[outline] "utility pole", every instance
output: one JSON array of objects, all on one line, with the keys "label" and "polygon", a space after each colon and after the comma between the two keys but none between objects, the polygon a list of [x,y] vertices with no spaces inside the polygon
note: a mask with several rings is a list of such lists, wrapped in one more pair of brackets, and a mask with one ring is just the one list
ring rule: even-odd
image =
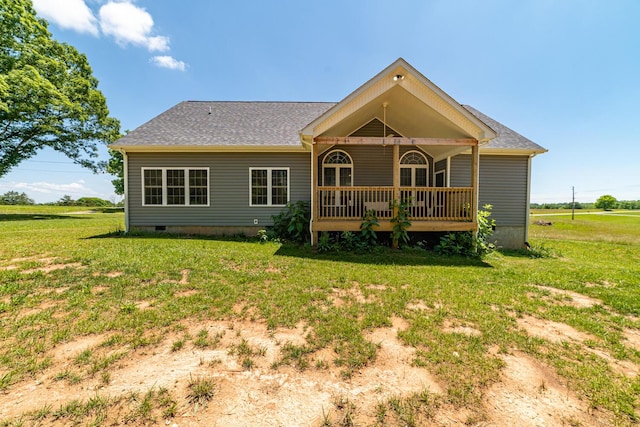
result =
[{"label": "utility pole", "polygon": [[575,188],[576,187],[572,186],[572,220],[574,220],[575,216]]}]

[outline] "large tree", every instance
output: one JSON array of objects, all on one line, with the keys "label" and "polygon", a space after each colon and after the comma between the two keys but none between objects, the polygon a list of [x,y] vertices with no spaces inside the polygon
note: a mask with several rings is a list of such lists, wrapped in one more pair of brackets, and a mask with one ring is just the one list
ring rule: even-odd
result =
[{"label": "large tree", "polygon": [[0,195],[0,205],[31,205],[35,204],[34,200],[30,198],[25,192],[19,193],[16,191],[10,191]]},{"label": "large tree", "polygon": [[98,162],[99,146],[113,141],[119,137],[119,121],[109,116],[104,95],[97,89],[98,81],[94,77],[86,57],[70,45],[54,40],[47,27],[47,22],[37,17],[30,0],[0,0],[0,177],[24,160],[29,158],[46,146],[65,154],[76,163],[96,171],[105,170],[105,162]]},{"label": "large tree", "polygon": [[112,175],[117,177],[111,181],[114,187],[114,193],[118,195],[124,195],[124,172],[123,155],[121,152],[114,150],[109,150],[110,157],[107,164],[107,172]]},{"label": "large tree", "polygon": [[603,195],[598,198],[595,204],[595,207],[599,209],[609,210],[614,209],[617,205],[617,199],[614,197],[610,195]]}]

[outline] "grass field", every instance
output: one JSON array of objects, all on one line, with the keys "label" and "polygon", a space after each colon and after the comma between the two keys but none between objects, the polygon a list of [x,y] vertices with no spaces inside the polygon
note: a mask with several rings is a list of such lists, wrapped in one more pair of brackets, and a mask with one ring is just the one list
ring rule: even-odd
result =
[{"label": "grass field", "polygon": [[[378,363],[384,344],[370,338],[372,333],[398,324],[397,339],[412,350],[411,365],[429,371],[442,389],[438,392],[426,389],[398,396],[380,396],[373,412],[344,397],[316,410],[322,425],[420,425],[440,423],[443,411],[461,423],[497,422],[486,402],[496,391],[514,356],[542,365],[587,408],[587,419],[569,415],[559,421],[567,425],[591,425],[590,415],[613,425],[631,425],[640,422],[640,345],[634,339],[640,336],[640,215],[599,214],[535,216],[553,225],[531,225],[530,242],[541,259],[518,252],[497,252],[482,260],[447,258],[420,250],[382,250],[364,254],[318,254],[310,249],[250,240],[156,235],[124,236],[122,213],[76,214],[77,208],[0,207],[0,398],[36,382],[34,394],[62,384],[69,390],[96,383],[92,397],[40,403],[37,408],[0,405],[0,426],[134,423],[147,424],[172,419],[216,399],[216,360],[207,360],[208,377],[187,378],[183,392],[164,387],[105,396],[100,393],[134,358],[157,353],[168,343],[173,354],[220,348],[225,338],[198,326],[195,333],[185,326],[217,321],[260,322],[273,334],[282,328],[303,329],[304,342],[280,342],[270,366],[264,366],[266,349],[243,338],[242,331],[235,329],[236,341],[225,350],[244,371],[321,372],[346,382],[355,381],[363,370]],[[97,336],[99,341],[62,362],[55,354],[61,347]],[[533,333],[533,324],[552,330],[566,327],[565,334],[545,336]],[[539,393],[551,390],[551,380],[539,380]]]}]

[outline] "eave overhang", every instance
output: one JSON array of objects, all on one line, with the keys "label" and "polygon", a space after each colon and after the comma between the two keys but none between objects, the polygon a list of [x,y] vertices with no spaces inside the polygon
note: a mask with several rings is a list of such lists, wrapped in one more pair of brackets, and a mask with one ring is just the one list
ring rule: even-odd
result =
[{"label": "eave overhang", "polygon": [[[514,149],[500,148],[493,148],[485,146],[480,146],[480,154],[489,155],[519,156],[533,156],[545,153],[549,150],[545,149],[520,149],[512,148]],[[472,152],[469,149],[461,154],[469,154]]]},{"label": "eave overhang", "polygon": [[110,149],[132,153],[145,153],[158,152],[165,153],[176,152],[174,153],[185,152],[210,153],[214,152],[218,153],[223,152],[248,152],[287,153],[300,153],[309,152],[309,148],[305,145],[295,146],[268,146],[264,145],[222,146],[201,146],[203,145],[192,146],[182,145],[178,146],[156,145],[122,145],[115,143],[108,146]]},{"label": "eave overhang", "polygon": [[[316,137],[339,136],[348,136],[347,129],[351,121],[355,125],[369,116],[380,116],[384,107],[388,125],[402,132],[404,137],[442,137],[454,139],[471,138],[483,143],[496,137],[496,132],[458,103],[404,60],[400,58],[364,84],[301,130],[300,134],[302,143],[310,144]],[[425,118],[435,120],[445,134],[427,134],[430,125],[423,124]]]}]

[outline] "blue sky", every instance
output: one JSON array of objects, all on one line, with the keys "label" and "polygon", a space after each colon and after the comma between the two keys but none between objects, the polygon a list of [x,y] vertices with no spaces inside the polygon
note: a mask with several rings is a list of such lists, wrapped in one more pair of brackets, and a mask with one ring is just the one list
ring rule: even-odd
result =
[{"label": "blue sky", "polygon": [[[87,55],[113,116],[121,120],[122,130],[131,130],[182,100],[211,100],[338,101],[401,56],[461,104],[469,104],[550,150],[533,159],[532,202],[569,202],[573,185],[578,201],[587,202],[607,193],[621,200],[640,199],[640,2],[636,0],[516,0],[312,1],[116,0],[34,0],[35,9],[50,23],[49,29],[57,40],[68,42]],[[73,197],[94,196],[116,200],[109,175],[96,175],[70,163],[64,156],[45,151],[0,178],[0,194],[10,190],[23,191],[38,202],[52,202],[67,194]]]}]

